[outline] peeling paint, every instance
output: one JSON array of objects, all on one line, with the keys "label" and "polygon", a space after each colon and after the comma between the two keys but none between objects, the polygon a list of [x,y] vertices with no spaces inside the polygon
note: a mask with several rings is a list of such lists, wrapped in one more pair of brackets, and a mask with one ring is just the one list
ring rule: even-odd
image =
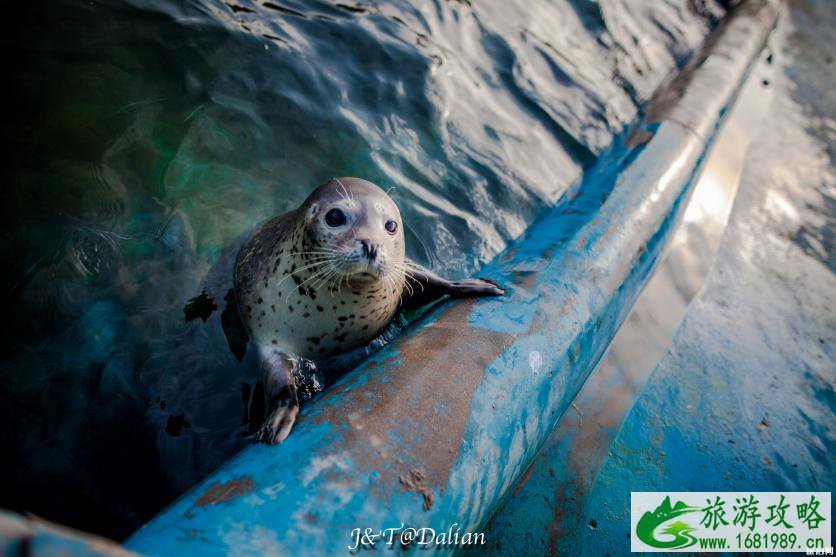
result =
[{"label": "peeling paint", "polygon": [[399,481],[402,486],[408,490],[422,495],[423,499],[423,505],[422,507],[424,511],[430,511],[434,501],[434,496],[432,492],[427,486],[425,482],[425,474],[418,468],[413,468],[408,472],[399,476]]},{"label": "peeling paint", "polygon": [[195,501],[195,505],[201,507],[220,503],[230,501],[236,497],[243,495],[251,491],[256,486],[250,477],[241,477],[241,478],[230,480],[222,484],[218,483],[213,484],[199,497]]}]

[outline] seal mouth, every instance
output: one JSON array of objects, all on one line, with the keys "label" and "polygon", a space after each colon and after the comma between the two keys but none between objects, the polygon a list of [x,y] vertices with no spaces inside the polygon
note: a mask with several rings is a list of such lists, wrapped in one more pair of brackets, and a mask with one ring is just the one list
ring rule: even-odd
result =
[{"label": "seal mouth", "polygon": [[380,279],[382,275],[381,270],[375,266],[369,265],[359,269],[355,268],[352,272],[347,273],[346,276],[351,279],[358,279],[362,281],[372,281]]},{"label": "seal mouth", "polygon": [[384,275],[384,271],[379,260],[360,259],[353,262],[344,274],[348,278],[365,282],[380,280]]}]

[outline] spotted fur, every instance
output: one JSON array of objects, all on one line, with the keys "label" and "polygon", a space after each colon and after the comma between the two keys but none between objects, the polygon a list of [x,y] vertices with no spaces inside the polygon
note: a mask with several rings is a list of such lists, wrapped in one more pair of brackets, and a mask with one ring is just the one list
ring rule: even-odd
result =
[{"label": "spotted fur", "polygon": [[294,355],[320,360],[366,345],[380,334],[401,306],[416,307],[442,295],[461,296],[499,295],[503,290],[491,282],[480,279],[449,281],[406,260],[401,218],[398,208],[388,195],[372,183],[355,178],[335,178],[315,190],[298,209],[273,218],[261,225],[248,239],[239,253],[235,269],[235,294],[245,327],[260,350],[269,414],[256,439],[269,443],[279,443],[289,434],[299,407],[293,370],[295,365]]},{"label": "spotted fur", "polygon": [[[250,238],[241,251],[236,268],[236,290],[245,323],[257,344],[278,346],[286,352],[314,359],[326,358],[367,344],[383,330],[397,311],[404,287],[402,276],[384,282],[385,273],[396,273],[404,258],[404,243],[400,215],[397,207],[385,193],[371,183],[354,179],[341,179],[319,187],[299,209],[276,217],[263,224]],[[335,206],[350,213],[350,224],[343,230],[333,231],[322,220],[323,215]],[[327,281],[321,280],[326,255],[340,258],[347,274],[335,274]],[[374,246],[377,251],[375,262],[354,261],[362,254],[362,241]],[[397,223],[397,233],[389,235],[383,226],[390,219]],[[339,255],[329,250],[342,250]]]}]

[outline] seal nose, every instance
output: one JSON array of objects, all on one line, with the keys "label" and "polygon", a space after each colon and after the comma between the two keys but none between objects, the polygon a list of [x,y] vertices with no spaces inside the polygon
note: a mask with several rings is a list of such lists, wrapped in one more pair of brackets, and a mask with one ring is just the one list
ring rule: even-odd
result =
[{"label": "seal nose", "polygon": [[367,240],[360,240],[363,256],[367,258],[371,262],[375,260],[377,256],[378,252],[378,248],[374,245],[370,245]]}]

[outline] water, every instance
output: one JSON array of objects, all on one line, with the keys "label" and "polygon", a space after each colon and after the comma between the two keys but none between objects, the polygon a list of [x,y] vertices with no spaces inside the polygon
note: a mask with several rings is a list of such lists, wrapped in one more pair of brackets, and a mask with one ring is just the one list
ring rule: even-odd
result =
[{"label": "water", "polygon": [[[0,279],[7,298],[0,371],[0,443],[10,449],[0,464],[0,507],[32,511],[54,520],[115,537],[124,537],[247,439],[238,437],[220,446],[205,442],[219,431],[161,393],[160,377],[177,378],[173,370],[204,365],[219,371],[229,359],[224,346],[194,339],[181,312],[229,243],[263,219],[296,206],[314,186],[333,176],[356,175],[390,188],[407,224],[408,253],[416,260],[454,278],[471,274],[513,240],[546,205],[558,203],[586,166],[638,115],[642,104],[702,42],[723,9],[709,2],[634,2],[577,0],[481,2],[457,1],[371,3],[278,0],[271,2],[57,2],[16,8],[2,37],[14,110],[6,128],[2,198],[3,232],[0,243],[7,270]],[[208,372],[200,391],[213,398],[213,385],[250,383]],[[190,404],[213,405],[191,392]]]}]

